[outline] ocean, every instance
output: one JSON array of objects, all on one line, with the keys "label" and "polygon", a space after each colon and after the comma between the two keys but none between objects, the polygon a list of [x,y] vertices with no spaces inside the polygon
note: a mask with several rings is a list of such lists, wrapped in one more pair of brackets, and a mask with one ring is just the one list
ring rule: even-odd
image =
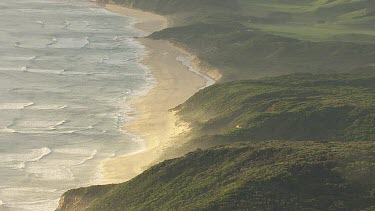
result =
[{"label": "ocean", "polygon": [[122,128],[127,121],[131,121],[133,111],[128,102],[130,96],[144,94],[155,82],[148,70],[138,62],[146,50],[132,38],[143,34],[130,26],[136,21],[130,18],[111,13],[89,1],[77,0],[2,0],[0,6],[0,210],[31,210],[35,211],[54,210],[62,193],[70,189],[101,183],[100,163],[104,160],[141,150],[144,142],[136,136],[125,132]]}]

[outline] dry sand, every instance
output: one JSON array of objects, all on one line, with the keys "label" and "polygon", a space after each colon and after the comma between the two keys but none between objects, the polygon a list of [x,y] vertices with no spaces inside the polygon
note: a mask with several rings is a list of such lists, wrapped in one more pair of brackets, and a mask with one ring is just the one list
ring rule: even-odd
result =
[{"label": "dry sand", "polygon": [[[206,80],[200,76],[192,72],[180,62],[176,60],[176,57],[189,54],[165,41],[142,38],[138,40],[145,46],[148,53],[146,57],[142,60],[143,64],[149,67],[157,82],[156,86],[146,95],[141,97],[136,98],[131,101],[136,110],[136,120],[129,125],[125,125],[125,129],[130,132],[138,135],[145,140],[145,146],[144,150],[128,155],[111,159],[104,162],[102,168],[105,179],[104,183],[117,183],[129,180],[141,173],[151,165],[157,163],[163,152],[167,148],[178,143],[176,136],[188,130],[188,125],[178,122],[177,116],[168,110],[184,102],[201,88],[206,85]],[[149,33],[165,28],[167,25],[167,20],[161,16],[150,13],[114,5],[107,5],[106,8],[110,11],[133,17],[137,19],[140,23],[135,24],[135,27]]]}]

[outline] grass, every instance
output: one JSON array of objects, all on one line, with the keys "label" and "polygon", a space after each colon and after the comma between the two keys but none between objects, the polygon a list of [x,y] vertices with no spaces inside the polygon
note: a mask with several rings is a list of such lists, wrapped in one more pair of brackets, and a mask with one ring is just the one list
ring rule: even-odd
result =
[{"label": "grass", "polygon": [[[371,142],[341,143],[333,142],[322,143],[306,142],[285,142],[275,141],[255,144],[240,144],[217,147],[206,150],[200,150],[190,153],[183,157],[165,161],[151,168],[132,180],[112,187],[108,191],[107,186],[102,186],[105,190],[99,198],[81,206],[86,207],[88,211],[117,210],[259,210],[363,210],[375,207],[375,175],[375,144]],[[85,192],[86,188],[69,191],[70,198],[81,202],[80,193]]]},{"label": "grass", "polygon": [[375,54],[375,44],[357,43],[329,42],[316,42],[306,41],[270,34],[266,32],[253,29],[249,29],[241,25],[231,24],[217,24],[197,23],[197,24],[180,27],[176,27],[168,29],[152,34],[150,38],[157,39],[166,39],[194,53],[202,61],[206,63],[213,68],[219,69],[223,75],[222,81],[258,78],[268,76],[276,76],[299,72],[310,73],[329,73],[355,71],[360,67],[365,66],[374,62]]},{"label": "grass", "polygon": [[[165,161],[152,167],[130,181],[115,185],[95,186],[71,190],[63,195],[57,211],[72,210],[100,211],[105,210],[213,210],[304,210],[308,211],[329,210],[373,210],[375,206],[375,126],[375,72],[370,69],[354,74],[315,75],[309,74],[296,74],[258,80],[240,81],[214,85],[199,92],[176,109],[181,118],[192,123],[193,131],[193,139],[185,146],[203,147],[181,157]],[[279,141],[268,141],[272,139],[283,139]],[[194,148],[184,148],[189,151]]]},{"label": "grass", "polygon": [[[186,136],[188,140],[184,146],[166,150],[168,156],[189,153],[183,157],[167,160],[149,169],[129,182],[116,185],[96,186],[71,190],[63,195],[58,211],[71,210],[230,210],[375,210],[375,63],[375,2],[370,0],[146,0],[113,0],[117,3],[167,16],[174,26],[153,34],[149,38],[167,40],[194,53],[204,67],[219,69],[223,75],[222,82],[201,91],[175,109],[182,120],[192,123],[192,131]],[[250,80],[267,76],[274,77]]]},{"label": "grass", "polygon": [[209,141],[215,143],[215,139],[238,140],[248,139],[253,141],[276,140],[305,140],[328,141],[368,141],[375,140],[375,71],[365,71],[361,73],[351,74],[317,75],[305,74],[288,75],[274,78],[267,78],[259,80],[239,81],[215,85],[200,91],[183,104],[176,108],[182,120],[189,122],[194,125],[195,146],[201,141],[201,136],[214,135]]},{"label": "grass", "polygon": [[[375,15],[372,13],[375,9],[375,3],[367,0],[340,0],[330,1],[326,0],[308,1],[292,1],[280,3],[282,1],[268,1],[264,2],[243,0],[241,3],[248,6],[243,9],[244,14],[250,15],[254,14],[253,10],[258,10],[255,14],[261,13],[263,17],[271,17],[272,14],[279,13],[290,14],[287,20],[273,24],[271,18],[268,18],[268,23],[264,23],[246,24],[255,27],[256,27],[268,32],[304,40],[320,41],[333,40],[352,42],[360,42],[362,41],[375,43]],[[336,39],[341,36],[345,38],[347,34],[360,36],[363,35],[371,36],[371,39],[364,37],[361,39]]]},{"label": "grass", "polygon": [[202,67],[217,69],[223,74],[223,81],[243,79],[252,79],[271,76],[276,76],[299,72],[310,73],[332,73],[353,71],[374,62],[375,54],[375,3],[370,0],[271,0],[267,1],[257,0],[196,0],[187,2],[182,0],[114,0],[118,3],[167,16],[172,21],[172,27],[153,34],[151,38],[168,40],[181,47],[197,55]]},{"label": "grass", "polygon": [[361,42],[366,43],[375,43],[375,30],[371,29],[356,29],[353,34],[353,28],[343,25],[331,24],[329,23],[308,25],[302,24],[295,24],[248,24],[249,27],[253,27],[261,30],[267,32],[282,36],[289,37],[297,39],[313,41],[317,42],[320,41],[349,40],[349,38],[345,40],[345,37],[356,35],[357,39],[353,40],[359,43]]}]

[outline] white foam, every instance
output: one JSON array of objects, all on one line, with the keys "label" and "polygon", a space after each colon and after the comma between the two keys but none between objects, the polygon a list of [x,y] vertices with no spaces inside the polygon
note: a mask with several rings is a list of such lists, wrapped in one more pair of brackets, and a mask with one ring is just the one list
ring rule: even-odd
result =
[{"label": "white foam", "polygon": [[64,70],[60,70],[44,69],[34,69],[23,67],[22,71],[27,72],[35,73],[50,74],[61,74],[66,71]]},{"label": "white foam", "polygon": [[[22,66],[24,67],[0,67],[0,71],[17,71],[33,73],[48,74],[61,74],[65,72],[65,70],[64,69],[60,70],[46,69],[36,69],[30,68],[26,66]],[[31,59],[33,58],[28,58]]]},{"label": "white foam", "polygon": [[33,105],[35,104],[32,102],[26,102],[28,103],[24,102],[26,103],[1,103],[0,106],[0,110],[21,110]]},{"label": "white foam", "polygon": [[33,110],[60,110],[64,109],[68,107],[68,105],[38,105],[34,104],[33,106],[28,108],[28,109]]},{"label": "white foam", "polygon": [[[47,86],[40,86],[42,87],[38,87],[28,88],[29,87],[23,88],[13,88],[9,90],[9,92],[14,93],[25,94],[29,94],[54,93],[68,93],[69,91],[65,89],[63,89]],[[37,106],[39,105],[34,105]]]},{"label": "white foam", "polygon": [[112,39],[115,41],[122,41],[124,39],[122,37],[116,36]]},{"label": "white foam", "polygon": [[7,166],[18,169],[25,169],[28,162],[37,162],[41,160],[52,152],[48,147],[42,147],[44,148],[37,149],[33,149],[27,153],[23,154],[19,153],[5,154],[0,154],[0,158],[1,162],[9,162],[13,163],[15,162],[18,164],[11,164]]},{"label": "white foam", "polygon": [[64,26],[63,28],[66,29],[72,24],[68,21],[65,21]]},{"label": "white foam", "polygon": [[[53,210],[57,207],[58,201],[60,199],[46,200],[35,200],[29,199],[33,194],[38,193],[45,194],[49,194],[53,193],[55,196],[57,191],[43,190],[32,188],[8,188],[4,190],[5,193],[7,197],[15,196],[20,200],[14,201],[16,200],[11,200],[9,203],[1,205],[0,206],[6,208],[6,210],[19,210],[48,211]],[[23,196],[24,198],[21,197]]]},{"label": "white foam", "polygon": [[[14,178],[9,178],[3,181],[5,185],[17,187],[36,187],[36,189],[20,190],[11,199],[15,199],[10,206],[16,210],[24,208],[28,210],[53,210],[56,206],[57,201],[37,201],[41,199],[55,199],[54,191],[41,191],[37,188],[62,188],[61,192],[87,182],[93,178],[100,178],[95,172],[98,165],[104,158],[111,157],[122,154],[122,149],[115,153],[101,141],[107,137],[111,137],[111,143],[126,147],[130,141],[127,136],[123,137],[115,130],[114,121],[108,118],[108,113],[119,113],[119,124],[123,124],[128,118],[121,115],[130,113],[126,106],[120,105],[129,101],[125,98],[130,94],[135,95],[146,92],[148,85],[141,91],[132,93],[128,88],[138,87],[138,83],[144,74],[135,63],[143,46],[134,47],[137,43],[126,36],[134,36],[135,32],[122,28],[113,30],[112,25],[102,26],[104,19],[95,17],[91,12],[81,18],[81,10],[77,11],[73,7],[68,11],[70,15],[65,15],[66,7],[61,7],[63,11],[57,11],[59,16],[45,21],[46,30],[40,30],[41,21],[38,26],[35,21],[44,19],[45,15],[41,12],[48,12],[49,7],[42,10],[35,10],[35,15],[24,24],[32,26],[33,40],[23,36],[19,38],[21,48],[5,46],[13,51],[0,56],[8,56],[19,55],[19,58],[1,58],[6,61],[1,66],[9,66],[0,70],[2,75],[12,76],[18,83],[4,88],[5,95],[1,97],[13,97],[8,100],[4,100],[0,103],[12,103],[19,98],[21,104],[29,99],[34,99],[36,103],[28,106],[20,105],[0,105],[0,114],[10,113],[0,123],[0,130],[10,134],[0,134],[4,137],[11,137],[4,142],[10,146],[5,156],[9,162],[0,161],[1,168],[9,169],[11,174],[15,172]],[[121,79],[127,80],[134,77],[136,81],[132,84],[123,83],[117,86]],[[106,96],[91,97],[97,89]],[[26,109],[23,111],[1,111],[2,106],[8,110],[10,106],[13,110]],[[54,146],[48,154],[48,149],[43,149],[49,142]],[[60,153],[54,147],[66,147],[65,153]],[[94,136],[103,130],[108,130],[108,135]],[[97,113],[106,113],[103,119],[96,118]],[[82,132],[82,135],[56,135],[61,133],[70,134]],[[110,85],[106,86],[109,81],[107,77],[116,78]],[[11,45],[18,40],[9,36]],[[4,198],[0,195],[2,200],[8,204],[10,199]],[[4,127],[14,118],[14,124]],[[52,204],[51,209],[46,209],[45,204]],[[69,19],[73,22],[65,21],[65,31],[61,29],[64,25],[64,21]],[[98,104],[94,106],[89,103],[93,100]],[[152,75],[147,77],[148,82],[152,81]],[[117,42],[110,40],[117,35]],[[115,48],[115,44],[121,44],[120,48]],[[29,142],[26,137],[33,137]],[[100,65],[101,57],[103,63],[109,63]],[[18,133],[39,135],[22,135]],[[84,20],[92,21],[91,25]],[[78,48],[86,48],[83,50],[75,50]],[[78,118],[69,120],[71,116]],[[52,16],[56,11],[50,11]],[[10,164],[14,169],[8,168]],[[119,75],[118,70],[123,70]],[[114,108],[118,102],[118,108]],[[0,152],[0,158],[4,157]],[[10,72],[1,72],[5,70]]]},{"label": "white foam", "polygon": [[94,159],[97,154],[97,150],[94,150],[89,157],[88,157],[84,159],[76,165],[81,165],[88,161],[92,160],[93,159]]},{"label": "white foam", "polygon": [[88,161],[95,159],[95,156],[96,158],[98,152],[96,149],[92,150],[93,149],[75,148],[62,148],[58,149],[54,149],[54,153],[58,153],[61,154],[66,157],[73,157],[77,159],[71,161],[71,163],[66,163],[66,167],[67,166],[71,167],[81,165],[87,162]]},{"label": "white foam", "polygon": [[16,129],[8,128],[2,129],[1,132],[8,132],[22,134],[46,134],[72,134],[85,131],[91,129],[92,129],[92,127],[78,128],[63,128],[65,127],[60,128],[56,128],[54,125],[47,128],[19,128],[21,129],[17,128]]},{"label": "white foam", "polygon": [[102,65],[104,62],[105,61],[111,59],[109,58],[102,58],[100,62]]},{"label": "white foam", "polygon": [[36,23],[41,25],[44,26],[45,25],[44,21],[38,20],[40,21],[36,21]]},{"label": "white foam", "polygon": [[81,76],[79,75],[85,76],[89,76],[97,74],[102,74],[99,72],[85,72],[69,71],[65,71],[60,74],[62,75],[72,76],[76,75]]},{"label": "white foam", "polygon": [[11,187],[4,187],[3,186],[2,191],[6,192],[5,191],[9,193],[22,192],[35,192],[39,193],[42,192],[52,193],[58,191],[58,189],[44,189],[29,187],[19,187],[15,188]]},{"label": "white foam", "polygon": [[31,165],[26,168],[24,170],[37,178],[41,181],[73,181],[75,178],[73,174],[68,166],[71,166],[74,162],[75,161],[63,160],[47,160],[49,161],[42,164],[44,165]]},{"label": "white foam", "polygon": [[92,153],[97,150],[94,150],[82,148],[57,148],[59,149],[54,149],[53,152],[58,153],[60,153],[70,155],[84,155],[84,156],[92,154]]},{"label": "white foam", "polygon": [[48,42],[47,45],[48,46],[52,45],[58,42],[57,41],[57,40],[54,36],[49,44]]},{"label": "white foam", "polygon": [[216,83],[216,81],[207,75],[200,72],[193,68],[192,61],[192,59],[191,58],[187,56],[181,56],[183,55],[176,57],[176,60],[181,62],[184,66],[188,67],[189,71],[193,72],[202,77],[206,80],[206,84],[205,86],[200,88],[201,89],[203,89]]},{"label": "white foam", "polygon": [[80,47],[83,48],[90,44],[90,42],[89,37],[86,37],[85,40],[85,44]]},{"label": "white foam", "polygon": [[61,126],[67,122],[68,121],[64,120],[60,122],[59,122],[51,127],[49,128],[52,130],[56,130],[57,128],[57,127]]},{"label": "white foam", "polygon": [[0,56],[0,60],[9,61],[29,61],[33,60],[37,58],[37,56]]},{"label": "white foam", "polygon": [[5,133],[16,133],[16,131],[7,127],[6,127],[2,129],[0,129],[0,132]]},{"label": "white foam", "polygon": [[28,162],[36,162],[42,159],[46,156],[50,154],[53,151],[47,147],[42,147],[44,148],[33,150],[33,151],[29,160],[26,161]]},{"label": "white foam", "polygon": [[52,44],[48,45],[49,48],[62,49],[79,49],[85,47],[90,44],[90,42],[89,37],[86,37],[82,38],[58,38],[57,41]]},{"label": "white foam", "polygon": [[0,67],[0,71],[22,71],[22,69],[18,67]]},{"label": "white foam", "polygon": [[12,128],[15,129],[25,129],[30,130],[37,129],[49,129],[53,127],[57,126],[62,123],[65,123],[66,121],[67,120],[57,121],[42,121],[32,120],[28,120],[26,121],[19,121],[15,124],[12,125]]},{"label": "white foam", "polygon": [[144,78],[146,82],[144,86],[139,89],[132,92],[131,95],[134,96],[143,96],[147,94],[157,83],[157,80],[146,65],[140,64],[139,65],[144,71],[145,69],[146,74],[144,77]]},{"label": "white foam", "polygon": [[29,134],[72,134],[89,130],[93,129],[94,127],[90,125],[91,126],[83,127],[64,127],[64,124],[68,121],[66,120],[58,122],[44,121],[29,121],[17,122],[17,124],[13,124],[6,127],[2,129],[0,129],[0,132],[7,133]]}]

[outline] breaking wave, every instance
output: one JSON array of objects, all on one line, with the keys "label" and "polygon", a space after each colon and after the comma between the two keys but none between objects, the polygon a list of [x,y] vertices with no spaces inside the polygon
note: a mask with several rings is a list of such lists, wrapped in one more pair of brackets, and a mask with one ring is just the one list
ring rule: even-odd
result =
[{"label": "breaking wave", "polygon": [[21,110],[31,106],[35,104],[34,102],[30,102],[26,103],[1,103],[0,106],[0,110]]},{"label": "breaking wave", "polygon": [[19,169],[25,169],[27,164],[28,163],[33,162],[37,162],[44,158],[44,157],[48,155],[53,151],[47,147],[42,147],[44,148],[37,149],[33,149],[28,153],[20,154],[22,153],[4,154],[0,154],[1,161],[4,162],[17,162],[19,163],[14,166],[15,167]]},{"label": "breaking wave", "polygon": [[58,42],[57,41],[57,40],[54,36],[49,44],[48,42],[47,45],[48,46],[52,45]]},{"label": "breaking wave", "polygon": [[88,161],[92,160],[93,159],[94,159],[97,154],[97,150],[94,150],[89,157],[88,157],[84,159],[76,165],[81,165]]}]

